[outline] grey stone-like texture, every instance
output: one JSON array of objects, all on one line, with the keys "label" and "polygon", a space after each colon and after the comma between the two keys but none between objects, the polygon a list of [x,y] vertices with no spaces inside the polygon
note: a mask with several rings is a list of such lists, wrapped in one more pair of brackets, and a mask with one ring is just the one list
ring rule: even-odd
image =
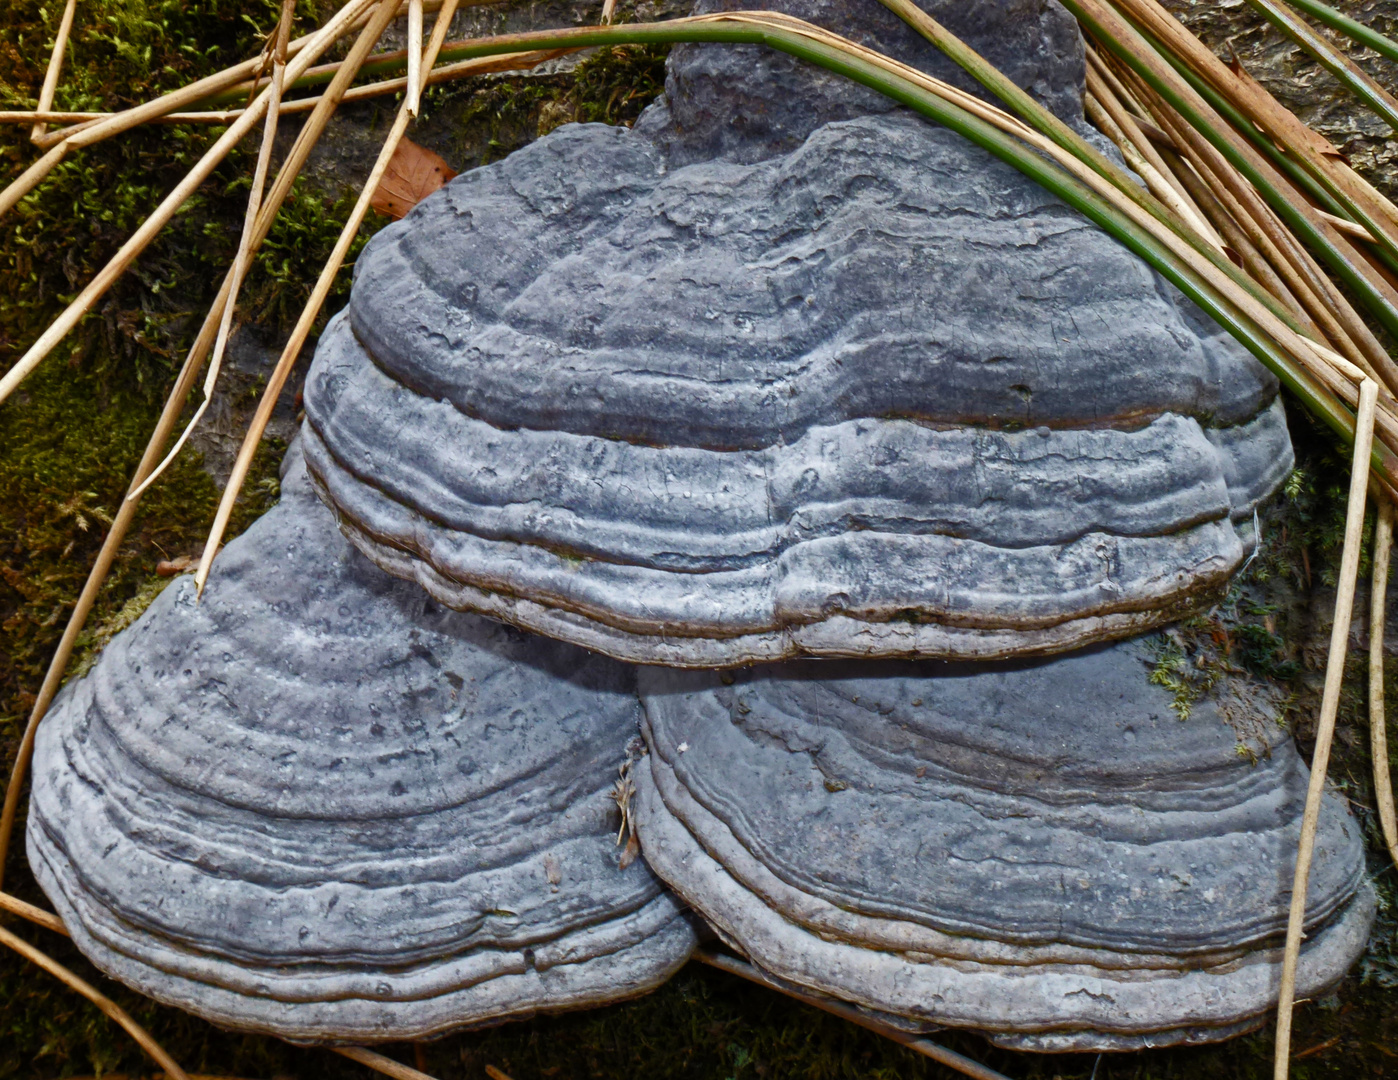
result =
[{"label": "grey stone-like texture", "polygon": [[[649,756],[635,766],[637,828],[650,865],[737,947],[778,980],[855,1002],[915,1027],[946,1025],[986,1030],[1000,1044],[1032,1049],[1119,1049],[1219,1039],[1260,1023],[1273,1006],[1308,772],[1261,689],[1234,680],[1178,720],[1167,691],[1146,681],[1150,652],[1139,640],[1046,660],[991,665],[839,662],[778,664],[725,675],[647,668],[640,675]],[[1310,886],[1299,996],[1311,996],[1338,981],[1363,949],[1374,914],[1359,828],[1339,797],[1325,799]]]},{"label": "grey stone-like texture", "polygon": [[311,1042],[418,1039],[458,1028],[628,998],[661,984],[687,958],[696,939],[687,915],[639,859],[622,869],[611,786],[637,732],[639,712],[632,671],[608,659],[483,619],[441,609],[414,586],[387,577],[348,545],[310,489],[297,452],[279,504],[221,554],[200,604],[188,576],[171,584],[134,627],[115,638],[90,675],[66,689],[38,734],[28,835],[30,864],[80,948],[100,969],[142,992],[228,1027]]},{"label": "grey stone-like texture", "polygon": [[1062,650],[1160,625],[1215,597],[1252,546],[1235,528],[1290,470],[1291,449],[1273,377],[1123,248],[1036,185],[954,134],[899,111],[824,125],[792,153],[751,164],[714,160],[671,170],[653,142],[623,129],[570,125],[494,165],[465,174],[373,239],[359,259],[349,313],[325,333],[306,386],[310,470],[354,543],[390,572],[419,580],[437,599],[633,661],[707,667],[799,655],[992,657]]},{"label": "grey stone-like texture", "polygon": [[[716,157],[749,163],[793,151],[822,123],[893,111],[897,106],[884,95],[784,53],[754,45],[681,44],[673,48],[667,63],[666,95],[637,123],[637,129],[663,146],[673,167]],[[1084,49],[1076,21],[1056,0],[921,0],[922,8],[1067,122],[1083,128]],[[759,9],[782,11],[832,31],[985,98],[982,86],[877,0],[697,0],[693,14]]]}]

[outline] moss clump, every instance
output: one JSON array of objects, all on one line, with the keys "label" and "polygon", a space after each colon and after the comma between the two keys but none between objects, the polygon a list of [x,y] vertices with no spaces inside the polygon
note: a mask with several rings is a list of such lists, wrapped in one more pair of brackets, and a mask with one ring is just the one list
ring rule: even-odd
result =
[{"label": "moss clump", "polygon": [[463,170],[495,161],[567,122],[594,122],[631,126],[645,107],[663,91],[666,46],[616,46],[596,50],[567,74],[524,79],[480,78],[443,86],[432,103],[432,113],[449,115],[454,131],[442,151]]}]

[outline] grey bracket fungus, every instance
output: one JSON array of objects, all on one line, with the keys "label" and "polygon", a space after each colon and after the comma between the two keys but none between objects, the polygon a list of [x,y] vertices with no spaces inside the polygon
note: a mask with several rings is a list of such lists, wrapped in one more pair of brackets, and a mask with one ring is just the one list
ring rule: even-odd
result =
[{"label": "grey bracket fungus", "polygon": [[142,992],[228,1027],[317,1042],[417,1039],[464,1027],[625,999],[657,986],[686,961],[696,941],[687,913],[639,859],[622,868],[611,786],[638,728],[633,672],[613,661],[470,615],[443,610],[413,586],[385,576],[349,546],[312,493],[297,452],[279,504],[222,552],[201,603],[195,605],[191,577],[173,582],[134,626],[116,637],[90,674],[66,688],[38,734],[28,832],[29,858],[37,877],[82,951],[103,971]]},{"label": "grey bracket fungus", "polygon": [[[1291,469],[1291,448],[1274,377],[1132,254],[1028,179],[955,134],[806,72],[757,51],[697,46],[672,53],[667,97],[630,130],[570,124],[498,163],[464,174],[372,240],[358,260],[350,307],[323,335],[306,387],[310,472],[353,543],[388,572],[420,582],[436,599],[634,662],[709,668],[799,655],[982,658],[1061,651],[1163,625],[1214,599],[1251,549],[1250,515]],[[938,6],[937,11],[1070,118],[1080,98],[1081,43],[1060,26],[1061,7],[1006,3]],[[875,2],[803,2],[783,5],[943,74],[948,63]]]},{"label": "grey bracket fungus", "polygon": [[[857,1003],[911,1029],[953,1026],[983,1030],[1000,1045],[1033,1050],[1106,1050],[1212,1041],[1261,1025],[1275,1003],[1291,882],[1308,772],[1264,696],[1235,681],[1179,721],[1166,691],[1146,681],[1149,648],[1137,640],[1060,657],[995,664],[794,662],[725,675],[646,668],[639,675],[649,755],[635,767],[634,815],[646,859],[721,935],[780,982]],[[1328,794],[1321,814],[1297,993],[1311,997],[1339,980],[1364,948],[1375,913],[1359,828],[1341,799]]]}]

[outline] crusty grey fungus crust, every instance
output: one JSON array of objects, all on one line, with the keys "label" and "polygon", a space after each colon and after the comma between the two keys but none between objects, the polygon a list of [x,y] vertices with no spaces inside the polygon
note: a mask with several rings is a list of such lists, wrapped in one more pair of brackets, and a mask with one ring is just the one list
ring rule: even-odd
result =
[{"label": "crusty grey fungus crust", "polygon": [[[1118,1050],[1219,1040],[1260,1025],[1275,1005],[1291,878],[1309,773],[1265,698],[1234,680],[1198,704],[1188,722],[1175,717],[1168,692],[1146,681],[1147,647],[1130,641],[1049,660],[980,664],[825,662],[762,666],[729,675],[647,668],[639,676],[649,754],[632,769],[637,788],[634,815],[644,855],[659,875],[754,963],[783,983],[859,1004],[911,1029],[952,1026],[981,1030],[1002,1045],[1034,1050]],[[1375,910],[1359,827],[1339,797],[1325,799],[1310,884],[1298,993],[1310,997],[1338,981],[1364,949]]]},{"label": "crusty grey fungus crust", "polygon": [[1127,250],[1030,181],[953,133],[896,111],[824,124],[791,152],[747,163],[720,158],[675,167],[645,134],[595,125],[565,127],[499,163],[463,175],[374,239],[359,258],[349,309],[324,334],[306,386],[308,466],[350,539],[382,568],[420,583],[439,600],[631,661],[703,668],[798,656],[991,658],[1066,650],[1168,623],[1215,599],[1252,548],[1251,512],[1291,470],[1292,452],[1274,377]]},{"label": "crusty grey fungus crust", "polygon": [[619,866],[618,813],[609,792],[639,724],[633,672],[611,660],[437,606],[414,586],[384,576],[346,543],[310,489],[295,451],[280,503],[223,551],[200,604],[188,576],[173,582],[134,626],[113,640],[89,675],[66,688],[38,734],[28,835],[30,865],[79,947],[102,971],[143,993],[227,1027],[307,1042],[361,1042],[425,1038],[457,1029],[626,999],[657,987],[686,961],[697,939],[684,909],[640,860]]}]

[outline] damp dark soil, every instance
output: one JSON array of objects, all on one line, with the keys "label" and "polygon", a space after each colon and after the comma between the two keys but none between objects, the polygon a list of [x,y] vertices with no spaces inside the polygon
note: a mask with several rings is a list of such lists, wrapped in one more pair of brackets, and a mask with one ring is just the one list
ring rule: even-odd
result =
[{"label": "damp dark soil", "polygon": [[[0,413],[0,771],[6,776],[42,674],[179,364],[234,248],[251,161],[243,150],[231,156],[166,232]],[[952,1077],[944,1068],[850,1024],[723,973],[691,964],[657,993],[613,1008],[525,1022],[386,1052],[443,1080],[484,1078],[489,1065],[516,1080],[603,1078],[837,1078]],[[393,100],[350,107],[337,117],[262,252],[244,294],[226,382],[190,446],[148,495],[78,648],[79,668],[165,585],[156,564],[198,551],[239,436],[390,118]],[[1239,668],[1276,683],[1303,751],[1309,755],[1342,530],[1346,467],[1327,436],[1291,407],[1299,468],[1264,516],[1262,552],[1225,603],[1161,638],[1157,678],[1173,689],[1182,713],[1218,672]],[[0,370],[11,364],[207,147],[208,131],[150,127],[76,155],[0,224]],[[276,0],[83,0],[56,107],[86,110],[128,106],[252,54],[277,13]],[[1295,1078],[1398,1076],[1398,878],[1384,860],[1372,806],[1362,653],[1351,658],[1331,774],[1365,825],[1382,913],[1368,953],[1336,993],[1297,1011]],[[662,86],[663,49],[609,50],[525,77],[484,77],[435,89],[412,136],[462,170],[488,163],[570,119],[629,124]],[[1272,92],[1335,142],[1373,182],[1392,193],[1395,141],[1324,73],[1264,24],[1243,0],[1169,0],[1220,56],[1236,55]],[[0,1079],[152,1073],[150,1063],[115,1024],[42,972],[7,951],[0,953]],[[252,1078],[369,1077],[367,1070],[328,1052],[226,1033],[104,980],[64,939],[11,919],[5,924],[97,985],[136,1017],[190,1072]],[[1219,1046],[1118,1055],[1039,1056],[998,1051],[976,1036],[946,1033],[940,1041],[1017,1079],[1248,1078],[1270,1076],[1271,1034],[1266,1029]],[[56,0],[11,0],[0,13],[0,109],[33,107],[62,4]],[[461,11],[456,35],[597,21],[601,0],[529,0]],[[291,379],[232,526],[243,528],[277,498],[276,462],[295,424],[298,379]],[[0,129],[0,180],[12,177],[34,159],[23,128]],[[1398,31],[1398,2],[1338,4],[1385,33]],[[6,889],[43,904],[18,844],[6,868]],[[642,0],[621,14],[642,19],[679,13],[683,0]],[[1362,51],[1350,51],[1380,81],[1398,90],[1398,67]],[[328,12],[328,0],[301,0],[297,17],[305,27]],[[1386,688],[1390,714],[1398,713],[1397,660]],[[348,287],[345,273],[326,310],[342,307]],[[1365,647],[1361,610],[1351,642]],[[386,222],[371,216],[357,243]]]}]

